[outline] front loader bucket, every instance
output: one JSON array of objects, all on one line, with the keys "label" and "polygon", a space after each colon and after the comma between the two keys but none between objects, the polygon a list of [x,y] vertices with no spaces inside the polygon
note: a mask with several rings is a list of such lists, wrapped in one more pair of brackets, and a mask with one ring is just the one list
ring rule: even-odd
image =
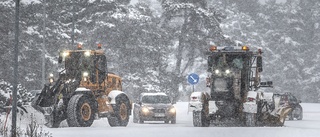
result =
[{"label": "front loader bucket", "polygon": [[264,113],[264,122],[265,124],[263,125],[270,126],[283,126],[286,118],[289,113],[290,112],[292,108],[288,107],[282,107],[278,108],[279,109],[273,111],[273,113],[267,113],[269,112]]},{"label": "front loader bucket", "polygon": [[45,118],[46,122],[45,125],[50,128],[55,128],[59,127],[60,123],[62,120],[62,118],[56,115],[58,114],[55,111],[55,105],[56,97],[55,86],[51,88],[47,85],[45,85],[45,86],[41,92],[41,93],[36,96],[32,102],[32,107],[43,114]]},{"label": "front loader bucket", "polygon": [[286,107],[282,107],[279,109],[277,114],[279,115],[279,121],[282,125],[280,126],[283,126],[286,118],[291,111],[293,109],[291,107],[285,106]]},{"label": "front loader bucket", "polygon": [[46,111],[46,107],[47,108],[54,106],[55,102],[55,93],[54,91],[55,87],[54,85],[51,89],[48,85],[45,85],[40,94],[37,95],[33,100],[31,106],[38,111],[39,111],[44,114],[47,113]]}]

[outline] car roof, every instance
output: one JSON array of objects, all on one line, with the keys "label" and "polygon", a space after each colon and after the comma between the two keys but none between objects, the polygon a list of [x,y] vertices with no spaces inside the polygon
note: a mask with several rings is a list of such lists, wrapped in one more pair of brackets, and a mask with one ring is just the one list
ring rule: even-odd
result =
[{"label": "car roof", "polygon": [[168,96],[164,93],[158,92],[160,93],[141,93],[141,96],[154,96],[159,95]]}]

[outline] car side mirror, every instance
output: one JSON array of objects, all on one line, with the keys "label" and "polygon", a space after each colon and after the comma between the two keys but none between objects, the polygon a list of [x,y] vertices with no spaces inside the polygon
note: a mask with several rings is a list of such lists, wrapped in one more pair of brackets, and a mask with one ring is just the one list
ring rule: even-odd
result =
[{"label": "car side mirror", "polygon": [[177,101],[171,101],[171,104],[177,104]]},{"label": "car side mirror", "polygon": [[176,104],[176,100],[173,99],[171,102],[172,104]]}]

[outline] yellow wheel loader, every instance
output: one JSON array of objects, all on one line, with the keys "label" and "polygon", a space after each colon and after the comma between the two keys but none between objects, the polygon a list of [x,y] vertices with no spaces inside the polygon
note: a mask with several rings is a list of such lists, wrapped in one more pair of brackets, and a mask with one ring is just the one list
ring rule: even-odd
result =
[{"label": "yellow wheel loader", "polygon": [[97,50],[83,50],[80,44],[76,50],[66,50],[59,53],[59,62],[64,66],[57,79],[55,79],[51,74],[49,78],[49,83],[45,85],[40,94],[33,100],[32,105],[35,109],[43,113],[46,121],[46,126],[53,128],[58,128],[62,120],[66,120],[70,127],[87,127],[91,126],[94,120],[103,117],[107,117],[110,127],[119,126],[127,126],[132,107],[131,102],[125,92],[122,91],[122,81],[120,77],[107,71],[107,61],[100,44]]}]

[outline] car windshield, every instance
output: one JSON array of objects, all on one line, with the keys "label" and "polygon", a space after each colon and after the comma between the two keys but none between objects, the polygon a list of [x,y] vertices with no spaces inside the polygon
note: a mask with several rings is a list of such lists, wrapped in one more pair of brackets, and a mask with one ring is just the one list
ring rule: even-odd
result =
[{"label": "car windshield", "polygon": [[153,96],[144,96],[142,97],[142,101],[143,103],[152,104],[158,104],[160,103],[167,104],[171,103],[169,97],[167,96],[159,95],[155,95]]}]

